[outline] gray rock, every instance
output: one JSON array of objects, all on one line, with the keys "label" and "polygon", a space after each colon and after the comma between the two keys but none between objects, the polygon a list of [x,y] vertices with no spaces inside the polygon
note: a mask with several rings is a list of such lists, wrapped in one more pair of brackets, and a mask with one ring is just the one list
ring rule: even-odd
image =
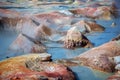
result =
[{"label": "gray rock", "polygon": [[117,65],[118,64],[120,63],[120,56],[116,56],[114,57],[114,61]]},{"label": "gray rock", "polygon": [[73,16],[73,13],[69,12],[71,11],[65,10],[61,10],[58,12],[63,13],[67,15],[72,16]]},{"label": "gray rock", "polygon": [[115,67],[115,69],[120,70],[120,64],[117,64]]}]

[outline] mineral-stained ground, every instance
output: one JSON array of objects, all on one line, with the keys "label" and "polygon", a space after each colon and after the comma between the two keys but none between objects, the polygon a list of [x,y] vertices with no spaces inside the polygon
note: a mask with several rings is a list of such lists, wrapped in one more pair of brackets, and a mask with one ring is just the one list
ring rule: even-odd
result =
[{"label": "mineral-stained ground", "polygon": [[120,4],[120,0],[0,0],[0,80],[120,80]]}]

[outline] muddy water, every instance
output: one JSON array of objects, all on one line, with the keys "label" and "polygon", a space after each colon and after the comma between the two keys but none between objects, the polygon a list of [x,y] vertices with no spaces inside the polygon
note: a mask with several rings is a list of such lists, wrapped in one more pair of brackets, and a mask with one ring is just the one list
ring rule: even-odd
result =
[{"label": "muddy water", "polygon": [[[111,40],[111,39],[119,34],[120,34],[120,19],[118,16],[118,18],[108,21],[101,20],[97,20],[97,23],[100,24],[105,27],[105,31],[100,33],[96,32],[88,34],[86,34],[86,37],[96,46],[98,46],[107,42]],[[63,45],[59,43],[50,42],[46,42],[45,45],[48,47],[47,52],[51,54],[52,54],[52,59],[55,60],[60,59],[64,59],[68,58],[67,59],[77,56],[82,53],[90,49],[86,48],[78,48],[74,50],[71,50],[63,48]],[[76,76],[77,80],[107,80],[105,79],[113,73],[104,73],[99,71],[93,70],[89,68],[82,66],[73,66],[75,67],[70,67],[73,71]],[[23,55],[21,54],[17,54],[17,55],[15,54],[10,52],[9,54],[5,54],[7,51],[10,44],[16,39],[17,35],[15,32],[7,31],[0,31],[0,60],[5,59],[8,57],[20,55]],[[39,9],[39,7],[37,8],[25,8],[21,9],[15,8],[10,8],[18,11],[25,13],[24,12],[30,13],[32,10],[32,13],[31,14],[45,11],[41,9]],[[64,8],[64,10],[75,7],[73,6],[55,6],[57,7],[47,8],[46,11],[57,10],[63,10]],[[114,21],[116,24],[116,26],[112,27],[111,26],[111,25]],[[118,5],[116,6],[118,7],[119,0],[116,0]]]}]

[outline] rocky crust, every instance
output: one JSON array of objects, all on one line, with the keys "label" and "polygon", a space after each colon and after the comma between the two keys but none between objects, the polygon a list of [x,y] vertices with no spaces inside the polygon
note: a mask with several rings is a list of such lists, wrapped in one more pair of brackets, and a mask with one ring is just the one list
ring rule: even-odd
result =
[{"label": "rocky crust", "polygon": [[112,39],[112,41],[115,41],[120,40],[120,35],[118,35],[118,36]]},{"label": "rocky crust", "polygon": [[73,73],[68,68],[63,65],[59,64],[56,64],[52,62],[46,62],[44,61],[49,59],[47,55],[46,57],[46,53],[44,57],[43,55],[45,54],[39,55],[41,54],[29,54],[31,55],[27,55],[16,57],[11,58],[0,62],[0,80],[75,80]]},{"label": "rocky crust", "polygon": [[[22,18],[20,18],[21,16],[22,15],[18,12],[11,10],[4,9],[0,9],[0,23],[1,27],[0,28],[9,30],[10,29],[14,29],[15,28],[17,24]],[[13,17],[13,15],[14,15],[14,16]]]},{"label": "rocky crust", "polygon": [[9,50],[10,51],[12,51],[18,53],[38,53],[45,52],[46,48],[41,42],[34,39],[24,34],[20,34],[14,42],[10,45]]},{"label": "rocky crust", "polygon": [[114,76],[110,76],[107,80],[120,80],[120,75],[112,75]]},{"label": "rocky crust", "polygon": [[116,65],[114,61],[114,57],[117,56],[119,56],[120,55],[119,51],[120,53],[120,41],[119,40],[117,41],[111,41],[100,46],[92,49],[88,51],[83,53],[77,57],[75,58],[78,60],[80,60],[81,64],[88,66],[94,69],[97,69],[103,71],[110,72],[114,72],[115,70],[115,65]]},{"label": "rocky crust", "polygon": [[90,41],[75,27],[70,28],[67,32],[67,34],[64,41],[64,45],[66,48],[73,49],[77,47],[92,47],[92,45]]},{"label": "rocky crust", "polygon": [[100,25],[95,22],[82,20],[78,22],[72,25],[72,26],[79,27],[77,28],[81,31],[80,32],[84,33],[95,32],[101,32],[105,30],[105,28],[104,27]]},{"label": "rocky crust", "polygon": [[[21,14],[19,12],[12,10],[4,9],[0,9],[0,16],[3,17],[7,17],[11,18],[20,17]],[[14,16],[13,17],[13,15],[14,15]]]},{"label": "rocky crust", "polygon": [[112,19],[112,17],[116,14],[113,12],[116,12],[114,6],[108,7],[110,6],[101,6],[97,7],[89,7],[81,8],[70,10],[68,10],[74,14],[79,15],[80,15],[88,17],[95,19],[101,19],[108,20]]},{"label": "rocky crust", "polygon": [[114,69],[116,70],[115,74],[107,78],[109,79],[106,80],[120,80],[120,56],[115,56],[114,59],[115,64],[115,68]]},{"label": "rocky crust", "polygon": [[31,18],[34,20],[38,22],[43,22],[47,21],[51,23],[53,23],[60,26],[60,25],[63,26],[61,25],[66,25],[71,23],[71,18],[73,17],[66,15],[66,14],[55,11],[56,12],[42,13],[36,14]]},{"label": "rocky crust", "polygon": [[120,80],[120,72],[119,71],[113,75],[107,78],[109,79],[106,80]]}]

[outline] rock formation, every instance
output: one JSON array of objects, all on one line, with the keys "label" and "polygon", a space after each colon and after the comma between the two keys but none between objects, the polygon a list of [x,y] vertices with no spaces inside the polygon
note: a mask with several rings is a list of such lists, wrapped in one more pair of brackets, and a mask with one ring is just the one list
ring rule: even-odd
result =
[{"label": "rock formation", "polygon": [[34,20],[40,22],[46,21],[46,20],[55,24],[63,26],[62,25],[70,24],[71,22],[71,16],[65,15],[67,14],[62,13],[55,11],[57,12],[53,12],[45,13],[36,14],[31,18]]},{"label": "rock formation", "polygon": [[108,78],[107,80],[120,80],[120,71],[116,72],[118,73],[114,73],[116,74],[109,77]]},{"label": "rock formation", "polygon": [[114,17],[115,7],[114,9],[112,5],[112,7],[106,6],[102,6],[98,7],[94,7],[96,8],[92,7],[79,8],[71,10],[68,10],[74,14],[80,15],[88,17],[95,19],[101,19],[108,20],[112,19],[113,15]]},{"label": "rock formation", "polygon": [[80,32],[84,33],[89,32],[100,32],[104,31],[105,28],[98,24],[94,22],[90,21],[89,21],[82,20],[72,25],[73,26],[78,27],[80,31]]},{"label": "rock formation", "polygon": [[[11,29],[15,29],[15,28],[17,24],[22,18],[20,18],[21,14],[19,12],[5,9],[0,9],[0,24],[2,29],[8,29],[6,30]],[[14,15],[14,16],[13,17],[13,15]]]},{"label": "rock formation", "polygon": [[[115,74],[107,78],[109,79],[106,80],[119,80],[120,78],[120,55],[114,57],[113,58],[115,65],[114,70],[115,68]],[[118,35],[118,36],[112,39],[112,41],[119,41],[120,39],[120,35]]]},{"label": "rock formation", "polygon": [[79,47],[91,47],[92,45],[90,41],[75,27],[70,28],[67,32],[67,36],[66,34],[64,41],[64,46],[67,48],[74,49],[72,48]]},{"label": "rock formation", "polygon": [[20,34],[14,42],[10,45],[9,50],[13,52],[20,53],[38,53],[45,52],[46,48],[45,47],[41,42],[34,39],[24,34]]},{"label": "rock formation", "polygon": [[11,58],[0,62],[0,80],[75,80],[75,78],[72,72],[68,68],[63,65],[59,64],[54,64],[56,63],[45,61],[51,59],[47,57],[50,57],[45,55],[47,54],[44,55],[44,53],[42,54],[33,54],[21,56]]},{"label": "rock formation", "polygon": [[115,70],[115,61],[114,63],[113,59],[115,56],[119,56],[120,55],[119,51],[120,53],[120,41],[119,40],[117,41],[111,41],[102,45],[98,47],[93,48],[90,50],[88,50],[88,51],[81,54],[77,57],[75,58],[79,60],[80,60],[81,64],[88,66],[94,69],[97,69],[103,71],[110,72],[114,72]]}]

